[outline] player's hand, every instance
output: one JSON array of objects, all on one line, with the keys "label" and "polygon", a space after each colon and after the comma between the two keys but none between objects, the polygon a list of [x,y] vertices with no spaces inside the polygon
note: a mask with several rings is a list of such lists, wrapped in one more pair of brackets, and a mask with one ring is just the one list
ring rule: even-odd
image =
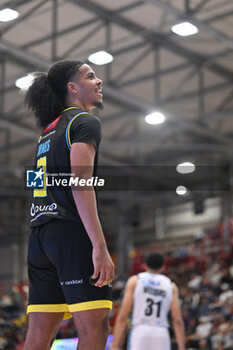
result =
[{"label": "player's hand", "polygon": [[106,246],[104,247],[94,247],[93,250],[92,256],[94,268],[94,272],[92,276],[90,278],[95,279],[99,276],[98,280],[97,281],[94,285],[98,287],[102,287],[111,283],[114,277],[114,269],[115,271],[114,265],[107,249]]}]

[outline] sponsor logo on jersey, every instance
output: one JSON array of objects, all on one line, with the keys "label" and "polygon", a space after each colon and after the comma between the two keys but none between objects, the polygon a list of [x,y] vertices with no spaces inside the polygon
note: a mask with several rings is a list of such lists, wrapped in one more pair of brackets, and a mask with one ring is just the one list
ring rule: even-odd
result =
[{"label": "sponsor logo on jersey", "polygon": [[83,279],[79,279],[81,280],[76,280],[64,281],[60,281],[61,286],[66,285],[66,286],[69,285],[74,285],[83,284]]},{"label": "sponsor logo on jersey", "polygon": [[42,133],[44,133],[50,130],[56,126],[61,117],[62,116],[57,117],[56,119],[46,126]]},{"label": "sponsor logo on jersey", "polygon": [[45,214],[53,213],[57,208],[57,204],[56,203],[52,203],[48,205],[36,205],[33,203],[32,203],[30,211],[31,216],[33,217],[38,214],[42,215]]},{"label": "sponsor logo on jersey", "polygon": [[41,134],[38,140],[38,144],[39,143],[44,139],[50,136],[56,132],[56,130],[51,131],[53,132],[47,133],[49,134],[42,136]]},{"label": "sponsor logo on jersey", "polygon": [[156,281],[152,279],[151,279],[148,281],[150,285],[151,284],[153,286],[158,286],[162,283],[160,281]]}]

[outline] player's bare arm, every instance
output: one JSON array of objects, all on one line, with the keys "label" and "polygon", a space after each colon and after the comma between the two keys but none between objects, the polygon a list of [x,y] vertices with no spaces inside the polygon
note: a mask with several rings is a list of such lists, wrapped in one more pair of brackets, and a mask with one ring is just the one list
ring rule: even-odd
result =
[{"label": "player's bare arm", "polygon": [[[93,256],[92,254],[94,268],[94,272],[92,276],[93,280],[99,276],[98,280],[95,285],[101,287],[110,283],[114,277],[114,265],[108,251],[101,225],[99,219],[97,210],[95,193],[92,187],[88,186],[87,191],[83,186],[81,191],[76,187],[72,189],[72,191],[76,206],[84,226],[93,245]],[[87,179],[91,178],[93,173],[93,168],[95,153],[95,148],[92,144],[80,143],[74,143],[72,145],[70,154],[71,170],[77,177]]]},{"label": "player's bare arm", "polygon": [[172,283],[172,287],[173,297],[171,305],[171,313],[173,326],[178,347],[179,350],[185,350],[185,333],[184,326],[181,309],[179,298],[179,294],[178,289],[175,283]]},{"label": "player's bare arm", "polygon": [[114,336],[112,345],[111,350],[119,350],[123,349],[123,346],[125,341],[127,330],[127,323],[128,317],[132,309],[133,301],[133,296],[137,281],[138,277],[137,276],[133,276],[131,277],[130,277],[126,285],[124,297],[122,301],[121,307],[117,317],[116,322],[114,329]]}]

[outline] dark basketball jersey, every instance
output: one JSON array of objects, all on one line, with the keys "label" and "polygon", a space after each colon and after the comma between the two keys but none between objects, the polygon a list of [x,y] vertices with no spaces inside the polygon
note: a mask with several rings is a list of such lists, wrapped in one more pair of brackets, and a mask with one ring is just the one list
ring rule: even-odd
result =
[{"label": "dark basketball jersey", "polygon": [[[76,208],[72,193],[71,186],[61,186],[60,180],[65,179],[69,182],[71,170],[70,163],[70,150],[73,143],[78,142],[94,144],[96,151],[93,176],[96,176],[96,170],[98,158],[98,148],[101,138],[101,123],[99,119],[88,112],[75,107],[70,107],[65,110],[44,129],[39,137],[36,152],[35,166],[38,175],[43,181],[43,188],[34,189],[32,192],[30,208],[30,225],[33,227],[39,226],[54,219],[61,219],[75,221],[81,221],[80,217]],[[57,181],[54,185],[53,181],[56,177]]]}]

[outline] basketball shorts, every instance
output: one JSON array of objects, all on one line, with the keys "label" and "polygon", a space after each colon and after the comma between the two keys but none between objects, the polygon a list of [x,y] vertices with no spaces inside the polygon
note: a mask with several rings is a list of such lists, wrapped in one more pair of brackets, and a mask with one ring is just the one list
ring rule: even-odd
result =
[{"label": "basketball shorts", "polygon": [[149,350],[171,350],[170,337],[168,329],[164,327],[160,327],[147,325],[138,325],[132,328],[129,338],[127,350],[140,350],[144,349]]},{"label": "basketball shorts", "polygon": [[71,313],[80,311],[103,308],[112,309],[111,292],[111,286],[97,287],[90,285],[89,280],[94,271],[92,260],[92,245],[83,225],[81,222],[77,222],[65,221],[56,219],[38,227],[32,229],[29,239],[28,252],[29,295],[29,300],[27,309],[27,313],[36,312],[60,312],[64,313],[64,319],[72,317]]}]

